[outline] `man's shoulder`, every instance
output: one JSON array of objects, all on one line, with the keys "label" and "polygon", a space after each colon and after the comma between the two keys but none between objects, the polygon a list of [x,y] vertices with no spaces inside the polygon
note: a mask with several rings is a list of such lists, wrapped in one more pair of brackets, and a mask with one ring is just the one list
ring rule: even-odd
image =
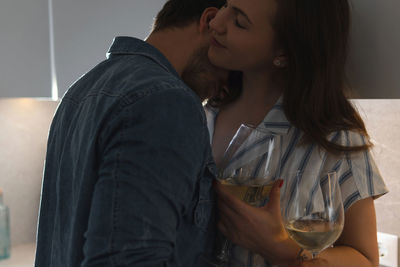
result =
[{"label": "man's shoulder", "polygon": [[116,79],[116,85],[109,89],[102,90],[103,93],[109,90],[115,93],[117,91],[123,100],[125,104],[133,104],[140,100],[151,99],[150,101],[157,102],[157,104],[166,108],[185,108],[194,107],[197,113],[204,113],[201,100],[194,91],[183,82],[177,75],[153,60],[144,56],[136,55],[125,56],[117,63],[122,65],[120,71],[114,72],[112,79]]},{"label": "man's shoulder", "polygon": [[133,100],[136,98],[145,96],[161,90],[170,90],[171,88],[180,89],[185,94],[196,96],[193,92],[177,75],[166,68],[162,65],[152,59],[142,55],[132,54],[134,55],[126,55],[116,56],[102,62],[80,78],[76,83],[72,85],[65,96],[68,98],[73,98],[79,102],[90,96],[97,96],[112,97],[116,98],[121,97]]},{"label": "man's shoulder", "polygon": [[180,124],[180,127],[192,129],[203,135],[207,128],[206,123],[206,118],[200,99],[189,90],[185,88],[176,86],[164,86],[158,87],[156,86],[137,94],[125,96],[124,101],[124,110],[129,112],[133,116],[145,116],[155,121],[160,118],[163,119],[157,123],[162,123]]},{"label": "man's shoulder", "polygon": [[173,112],[180,112],[188,117],[198,118],[204,125],[206,120],[200,98],[174,73],[157,62],[148,57],[134,54],[112,57],[96,66],[73,85],[65,95],[63,101],[62,106],[66,106],[64,102],[73,103],[74,106],[68,105],[63,109],[70,113],[74,113],[80,110],[87,110],[84,114],[96,113],[96,120],[101,120],[107,117],[117,114],[123,110],[131,109],[137,112],[145,112],[149,109],[162,110]]}]

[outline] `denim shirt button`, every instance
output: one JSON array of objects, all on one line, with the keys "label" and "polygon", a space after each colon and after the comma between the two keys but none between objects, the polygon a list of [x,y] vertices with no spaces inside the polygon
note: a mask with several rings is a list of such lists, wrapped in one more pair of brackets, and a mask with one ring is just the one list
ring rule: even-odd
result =
[{"label": "denim shirt button", "polygon": [[217,172],[217,169],[215,163],[211,162],[213,163],[209,163],[207,167],[208,167],[208,168],[213,175],[216,176]]}]

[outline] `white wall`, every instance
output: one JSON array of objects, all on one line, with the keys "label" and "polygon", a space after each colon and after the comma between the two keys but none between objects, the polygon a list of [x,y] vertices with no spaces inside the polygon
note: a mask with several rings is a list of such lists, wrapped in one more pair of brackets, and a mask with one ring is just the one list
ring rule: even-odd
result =
[{"label": "white wall", "polygon": [[0,68],[0,97],[19,97],[24,96],[51,97],[50,74],[49,37],[47,0],[0,0],[0,49],[1,53]]},{"label": "white wall", "polygon": [[349,76],[356,91],[358,98],[400,98],[400,32],[398,28],[400,25],[400,0],[351,0],[353,11],[353,17],[352,38],[349,69]]},{"label": "white wall", "polygon": [[400,121],[398,117],[400,113],[400,99],[384,100],[386,99],[365,99],[361,100],[355,100],[354,103],[357,107],[363,119],[374,146],[372,150],[372,154],[390,192],[375,201],[378,227],[378,231],[394,234],[400,236],[400,182],[399,178],[400,168]]},{"label": "white wall", "polygon": [[153,19],[165,2],[164,0],[69,0],[53,0],[54,18],[55,46],[55,58],[59,91],[59,95],[62,96],[69,86],[84,73],[90,69],[95,65],[106,58],[106,53],[114,37],[119,35],[134,36],[143,39],[147,36],[150,31]]},{"label": "white wall", "polygon": [[9,206],[10,214],[10,226],[12,246],[34,242],[36,233],[37,221],[39,205],[41,184],[46,148],[48,132],[52,118],[58,103],[51,101],[37,100],[24,98],[8,99],[4,99],[0,98],[0,187],[4,193],[4,203]]},{"label": "white wall", "polygon": [[[364,99],[353,101],[358,107],[374,146],[372,150],[372,154],[389,190],[389,193],[375,200],[375,206],[377,222],[377,231],[387,233],[400,237],[400,182],[399,178],[400,168],[400,121],[398,117],[400,113],[400,99]],[[400,260],[400,249],[398,249],[398,257]]]}]

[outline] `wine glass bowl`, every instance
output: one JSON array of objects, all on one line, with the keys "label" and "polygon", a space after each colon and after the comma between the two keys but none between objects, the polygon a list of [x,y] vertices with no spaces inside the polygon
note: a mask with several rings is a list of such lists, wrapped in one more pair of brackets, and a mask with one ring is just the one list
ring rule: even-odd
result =
[{"label": "wine glass bowl", "polygon": [[[253,206],[259,206],[264,205],[274,182],[279,176],[281,155],[282,137],[271,132],[258,128],[242,124],[237,131],[227,148],[218,169],[217,179],[226,190],[240,199]],[[216,246],[215,254],[213,259],[205,259],[208,263],[214,266],[230,266],[230,254],[231,242],[224,237],[221,233],[217,233]]]},{"label": "wine glass bowl", "polygon": [[261,206],[268,196],[275,179],[279,177],[280,169],[281,147],[282,143],[281,136],[277,135],[265,130],[251,126],[242,124],[229,144],[219,168],[217,179],[221,184],[225,188],[238,198],[253,206]]},{"label": "wine glass bowl", "polygon": [[[287,180],[283,196],[282,215],[285,228],[291,238],[302,248],[311,252],[313,258],[317,256],[320,252],[333,244],[339,237],[343,229],[344,223],[344,212],[340,189],[336,172],[330,172],[320,177],[311,173],[306,173],[297,171],[292,178]],[[310,199],[309,180],[314,181],[313,192]]]}]

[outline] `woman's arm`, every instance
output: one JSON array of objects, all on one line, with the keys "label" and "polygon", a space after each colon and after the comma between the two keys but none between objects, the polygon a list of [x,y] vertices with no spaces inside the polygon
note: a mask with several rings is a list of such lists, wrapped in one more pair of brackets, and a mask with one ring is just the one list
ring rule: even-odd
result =
[{"label": "woman's arm", "polygon": [[[343,232],[333,248],[329,248],[320,254],[320,257],[327,260],[330,264],[330,266],[344,266],[359,267],[379,266],[379,256],[377,242],[376,217],[373,200],[372,197],[355,202],[345,213],[345,222]],[[337,262],[339,258],[341,262]]]},{"label": "woman's arm", "polygon": [[352,205],[346,212],[345,217],[345,225],[342,233],[338,241],[336,242],[335,247],[327,249],[320,254],[318,260],[314,261],[307,261],[300,263],[296,258],[300,249],[298,245],[288,237],[283,225],[280,212],[280,197],[279,182],[277,182],[271,191],[270,200],[265,207],[258,208],[252,207],[225,191],[223,187],[216,183],[215,188],[219,196],[218,205],[220,216],[218,226],[222,233],[235,243],[261,255],[271,262],[280,266],[333,266],[344,267],[348,266],[355,267],[360,266],[365,267],[374,266],[378,266],[378,251],[376,237],[376,222],[374,205],[372,198],[361,200]]}]

